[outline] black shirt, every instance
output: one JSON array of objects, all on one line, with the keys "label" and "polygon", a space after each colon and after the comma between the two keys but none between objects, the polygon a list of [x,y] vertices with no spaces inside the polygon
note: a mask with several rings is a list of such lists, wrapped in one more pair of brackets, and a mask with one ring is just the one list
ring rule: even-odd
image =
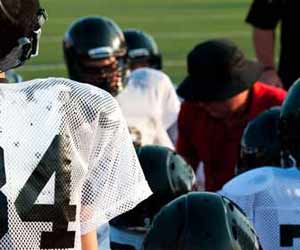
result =
[{"label": "black shirt", "polygon": [[300,32],[298,31],[300,23],[300,0],[254,0],[250,8],[246,21],[256,27],[263,29],[275,29],[279,22],[281,22],[281,46],[279,68],[279,75],[283,82],[286,89],[298,78],[300,77],[300,65],[299,61],[300,57]]}]

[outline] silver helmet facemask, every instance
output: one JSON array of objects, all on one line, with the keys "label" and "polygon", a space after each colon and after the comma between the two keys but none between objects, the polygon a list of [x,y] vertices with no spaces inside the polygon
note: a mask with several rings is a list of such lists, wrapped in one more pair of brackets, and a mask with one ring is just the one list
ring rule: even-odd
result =
[{"label": "silver helmet facemask", "polygon": [[[47,19],[47,12],[43,9],[39,9],[37,16],[36,25],[35,23],[34,29],[29,37],[22,37],[18,39],[17,44],[7,55],[0,59],[0,72],[4,72],[11,69],[18,67],[25,63],[25,61],[29,59],[38,55],[39,47],[39,42],[41,34],[41,28]],[[15,22],[15,20],[8,12],[5,8],[1,0],[0,1],[0,10],[4,13],[7,18],[13,22]]]}]

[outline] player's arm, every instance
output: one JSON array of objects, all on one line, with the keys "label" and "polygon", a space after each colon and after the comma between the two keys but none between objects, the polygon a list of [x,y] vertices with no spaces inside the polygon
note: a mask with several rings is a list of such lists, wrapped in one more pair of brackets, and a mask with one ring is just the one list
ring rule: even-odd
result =
[{"label": "player's arm", "polygon": [[96,231],[92,231],[86,234],[81,236],[82,250],[98,250],[97,240],[97,236]]},{"label": "player's arm", "polygon": [[255,27],[253,31],[253,41],[257,58],[264,66],[265,67],[270,70],[272,69],[274,70],[275,69],[274,56],[275,38],[275,34],[274,30],[270,29],[263,29],[257,28]]},{"label": "player's arm", "polygon": [[282,85],[281,79],[279,77],[275,68],[274,56],[275,52],[275,31],[271,29],[266,30],[258,28],[254,28],[253,35],[253,42],[257,58],[263,65],[264,69],[263,74],[260,80],[264,82],[269,83],[273,85],[281,87]]},{"label": "player's arm", "polygon": [[257,57],[264,65],[272,67],[275,65],[274,60],[275,31],[278,24],[282,17],[283,1],[281,0],[276,1],[262,0],[253,0],[246,18],[246,22],[253,27],[253,41]]},{"label": "player's arm", "polygon": [[283,1],[253,0],[253,1],[246,19],[246,22],[253,26],[253,44],[256,54],[257,59],[262,63],[265,69],[263,74],[260,80],[264,82],[279,86],[281,85],[281,81],[277,74],[275,67],[276,64],[274,60],[275,48],[275,32],[277,25],[281,19],[283,6]]}]

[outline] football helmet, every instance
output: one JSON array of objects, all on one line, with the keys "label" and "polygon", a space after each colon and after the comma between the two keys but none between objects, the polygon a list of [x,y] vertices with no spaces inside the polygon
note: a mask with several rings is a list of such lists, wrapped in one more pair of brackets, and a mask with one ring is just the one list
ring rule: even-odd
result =
[{"label": "football helmet", "polygon": [[269,109],[263,112],[257,116],[254,120],[250,121],[244,130],[241,141],[241,150],[240,159],[237,166],[236,175],[246,171],[257,167],[266,166],[281,166],[281,146],[280,144],[278,126],[281,108],[278,106]]},{"label": "football helmet", "polygon": [[124,33],[125,38],[128,49],[128,56],[131,67],[135,68],[135,65],[139,65],[141,63],[145,64],[149,67],[160,70],[162,69],[162,56],[157,44],[152,36],[145,32],[135,29],[126,29]]},{"label": "football helmet", "polygon": [[280,117],[279,122],[279,134],[283,150],[284,150],[289,154],[290,158],[294,159],[296,167],[300,167],[300,136],[299,132],[300,126],[300,79],[298,79],[290,88],[284,101],[282,105]]},{"label": "football helmet", "polygon": [[[33,18],[32,30],[27,34],[25,34],[21,37],[16,37],[17,40],[13,41],[14,44],[16,44],[4,57],[0,58],[0,72],[4,72],[11,69],[18,67],[25,63],[25,61],[29,59],[34,56],[38,56],[39,46],[39,42],[41,33],[41,29],[44,23],[47,19],[47,15],[45,10],[40,8],[37,12],[35,17],[31,17]],[[0,0],[0,16],[4,16],[10,23],[15,24],[20,23],[14,16],[10,14],[11,12],[6,6],[4,1]],[[21,27],[18,29],[22,29]]]},{"label": "football helmet", "polygon": [[166,147],[155,145],[149,145],[137,148],[137,154],[147,181],[153,193],[149,198],[141,203],[135,208],[111,221],[111,224],[119,228],[123,228],[128,230],[132,230],[145,232],[149,226],[155,214],[166,204],[175,198],[192,190],[192,187],[195,181],[195,176],[191,166],[190,166],[184,161],[182,157],[170,149]]},{"label": "football helmet", "polygon": [[162,208],[155,218],[151,227],[143,243],[143,250],[155,250],[159,249],[170,250],[218,250],[222,249],[231,250],[257,250],[261,249],[258,239],[253,227],[248,220],[243,212],[230,200],[217,194],[202,192],[192,192],[178,198]]},{"label": "football helmet", "polygon": [[64,56],[70,79],[91,84],[110,92],[114,97],[122,90],[127,70],[127,50],[125,40],[122,32],[118,25],[112,20],[105,17],[95,16],[93,17],[84,17],[73,22],[65,34],[63,42],[63,46]]}]

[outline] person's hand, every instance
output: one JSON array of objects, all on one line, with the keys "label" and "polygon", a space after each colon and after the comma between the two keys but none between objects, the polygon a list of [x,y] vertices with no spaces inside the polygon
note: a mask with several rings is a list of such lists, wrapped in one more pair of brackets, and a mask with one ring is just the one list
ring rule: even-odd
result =
[{"label": "person's hand", "polygon": [[196,171],[196,180],[192,188],[193,191],[205,191],[205,179],[204,166],[204,162],[202,161],[200,161],[198,165],[198,167]]},{"label": "person's hand", "polygon": [[270,70],[265,70],[262,74],[259,80],[264,83],[274,86],[278,87],[283,88],[283,86],[282,82],[275,69],[268,69]]}]

